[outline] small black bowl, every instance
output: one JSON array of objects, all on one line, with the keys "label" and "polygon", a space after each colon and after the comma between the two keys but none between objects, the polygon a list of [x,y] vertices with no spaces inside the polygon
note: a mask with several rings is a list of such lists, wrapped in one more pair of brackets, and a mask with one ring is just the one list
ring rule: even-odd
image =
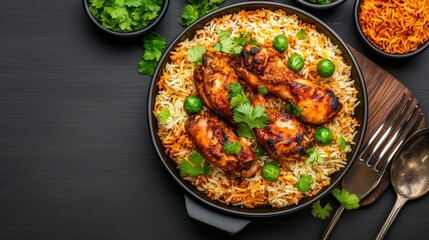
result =
[{"label": "small black bowl", "polygon": [[130,32],[117,32],[104,27],[92,14],[89,10],[89,1],[87,0],[83,0],[83,4],[85,12],[91,21],[100,29],[104,32],[111,35],[119,37],[128,38],[140,36],[151,30],[153,28],[160,22],[165,15],[167,11],[169,4],[170,0],[164,0],[162,6],[161,5],[161,10],[157,18],[151,23],[147,26],[139,30],[134,31]]},{"label": "small black bowl", "polygon": [[363,1],[361,0],[357,0],[355,1],[354,10],[354,20],[356,28],[358,32],[358,34],[364,43],[374,52],[380,56],[390,59],[403,59],[411,57],[416,55],[422,52],[429,47],[429,40],[428,40],[413,51],[407,53],[401,54],[396,54],[388,53],[378,48],[369,41],[362,31],[359,21],[360,6]]},{"label": "small black bowl", "polygon": [[324,10],[332,8],[340,5],[342,4],[347,0],[332,0],[330,3],[326,4],[319,4],[310,2],[307,0],[294,0],[297,2],[302,5],[312,9],[320,10]]}]

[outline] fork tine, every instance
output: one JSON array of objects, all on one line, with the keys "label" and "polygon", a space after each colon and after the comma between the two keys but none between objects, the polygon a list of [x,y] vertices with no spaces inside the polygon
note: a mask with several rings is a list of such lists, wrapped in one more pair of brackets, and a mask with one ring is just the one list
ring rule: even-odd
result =
[{"label": "fork tine", "polygon": [[[363,161],[367,164],[368,164],[369,160],[372,159],[373,155],[377,152],[379,148],[392,131],[396,125],[396,124],[400,118],[404,115],[410,106],[412,101],[411,97],[410,99],[409,97],[405,104],[405,106],[403,106],[401,110],[392,121],[392,122],[388,128],[381,137],[373,148],[371,148],[371,150],[369,154]],[[384,123],[381,125],[385,125],[385,121]],[[382,128],[380,126],[380,132]],[[375,136],[374,134],[372,138]],[[362,155],[360,156],[363,156],[363,152]],[[396,108],[395,111],[396,113]]]},{"label": "fork tine", "polygon": [[382,123],[376,131],[372,136],[367,143],[362,149],[360,152],[361,153],[359,157],[360,159],[365,154],[369,147],[378,136],[381,131],[389,120],[393,117],[394,113],[397,112],[398,107],[403,104],[402,102],[404,101],[406,94],[404,93],[401,98],[395,105],[386,117]]},{"label": "fork tine", "polygon": [[[423,114],[421,111],[420,114],[418,114],[417,118],[412,126],[406,135],[406,136],[401,139],[393,151],[392,151],[390,156],[388,157],[383,165],[378,171],[382,172],[385,171],[389,164],[389,163],[393,158],[397,151],[402,145],[409,136],[416,131],[418,126],[420,123],[423,116]],[[416,109],[420,108],[416,105],[416,106],[415,110]],[[378,165],[378,163],[374,166],[374,167]],[[375,169],[373,170],[378,170],[376,169]],[[379,159],[378,161],[380,161]]]},{"label": "fork tine", "polygon": [[[420,110],[419,116],[415,118],[415,114],[419,112],[420,107],[416,104],[412,105],[412,103],[415,99],[412,95],[409,97],[404,93],[399,101],[397,101],[392,109],[382,123],[377,129],[365,146],[360,150],[359,161],[354,163],[343,178],[341,184],[342,187],[357,195],[361,199],[365,198],[370,192],[374,190],[380,182],[389,163],[393,158],[396,152],[410,133],[411,133],[420,125],[423,114]],[[340,205],[324,233],[321,239],[326,240],[329,236],[344,209],[344,205]],[[380,162],[394,145],[397,142],[395,149],[382,165],[380,170],[376,169]],[[374,154],[380,152],[381,146],[385,146],[375,161],[371,161],[372,165],[368,164],[370,160],[373,160]],[[355,184],[358,179],[361,180],[360,184]],[[412,127],[408,126],[414,121]],[[386,139],[390,136],[390,139]]]},{"label": "fork tine", "polygon": [[[417,112],[417,111],[419,107],[418,105],[415,105],[413,110],[412,112],[402,124],[390,139],[382,151],[378,156],[374,162],[373,161],[372,168],[376,171],[378,171],[377,166],[383,158],[387,151],[390,150],[391,147],[393,143],[397,141],[399,137],[405,129],[406,127],[410,122],[410,121]],[[384,160],[384,165],[388,165],[388,164],[390,160],[388,158],[385,162]],[[383,169],[383,168],[384,167],[380,168]]]}]

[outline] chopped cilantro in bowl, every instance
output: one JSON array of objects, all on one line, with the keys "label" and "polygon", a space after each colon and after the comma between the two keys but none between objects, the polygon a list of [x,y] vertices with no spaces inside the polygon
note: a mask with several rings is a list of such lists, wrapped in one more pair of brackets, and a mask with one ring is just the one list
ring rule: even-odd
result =
[{"label": "chopped cilantro in bowl", "polygon": [[103,31],[114,36],[127,37],[133,37],[142,35],[147,32],[160,22],[164,16],[168,8],[169,0],[83,0],[84,9],[87,15],[93,23]]},{"label": "chopped cilantro in bowl", "polygon": [[317,10],[324,10],[332,8],[337,6],[340,5],[346,1],[347,0],[294,0],[305,7]]}]

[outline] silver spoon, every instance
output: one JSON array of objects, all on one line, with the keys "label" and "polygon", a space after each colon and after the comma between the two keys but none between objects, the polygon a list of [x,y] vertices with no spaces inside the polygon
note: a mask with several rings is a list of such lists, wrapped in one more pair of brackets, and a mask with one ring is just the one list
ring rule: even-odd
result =
[{"label": "silver spoon", "polygon": [[427,128],[419,131],[412,135],[398,151],[392,164],[390,171],[391,183],[397,193],[397,200],[387,219],[377,236],[376,239],[379,240],[383,239],[386,233],[400,210],[406,201],[418,198],[426,194],[429,190],[429,128]]}]

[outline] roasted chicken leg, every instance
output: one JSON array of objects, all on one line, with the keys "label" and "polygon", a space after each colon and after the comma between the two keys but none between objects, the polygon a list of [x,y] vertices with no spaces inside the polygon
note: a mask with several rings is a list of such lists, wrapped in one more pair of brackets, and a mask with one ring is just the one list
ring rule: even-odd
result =
[{"label": "roasted chicken leg", "polygon": [[196,68],[194,74],[194,79],[197,91],[206,107],[207,107],[225,119],[232,123],[233,110],[230,107],[230,100],[228,97],[228,86],[232,83],[238,83],[238,77],[232,67],[231,61],[229,57],[223,54],[216,52],[205,52],[202,57],[203,58],[202,65]]},{"label": "roasted chicken leg", "polygon": [[294,115],[279,111],[270,106],[263,95],[256,95],[251,103],[255,106],[260,105],[264,107],[266,112],[269,117],[269,124],[264,128],[255,128],[255,133],[257,140],[267,151],[271,155],[281,161],[287,161],[296,160],[295,156],[299,156],[299,154],[303,152],[308,144],[304,139],[305,129],[302,123],[297,120]]},{"label": "roasted chicken leg", "polygon": [[[221,169],[230,176],[237,177],[244,177],[246,178],[254,176],[259,169],[260,165],[249,146],[239,140],[240,139],[226,123],[210,113],[202,113],[190,116],[186,124],[186,129],[188,134],[197,150],[201,153],[204,158]],[[236,143],[236,142],[240,143],[241,148],[237,155],[234,152],[226,153],[224,149],[226,142]]]},{"label": "roasted chicken leg", "polygon": [[300,120],[306,123],[313,124],[321,124],[328,121],[340,111],[342,106],[338,99],[331,90],[319,86],[303,78],[289,69],[279,56],[279,53],[274,49],[270,47],[258,47],[247,45],[242,52],[242,58],[234,66],[240,77],[254,88],[263,85],[267,88],[268,92],[283,99],[290,101],[302,109],[301,115],[304,117]]}]

